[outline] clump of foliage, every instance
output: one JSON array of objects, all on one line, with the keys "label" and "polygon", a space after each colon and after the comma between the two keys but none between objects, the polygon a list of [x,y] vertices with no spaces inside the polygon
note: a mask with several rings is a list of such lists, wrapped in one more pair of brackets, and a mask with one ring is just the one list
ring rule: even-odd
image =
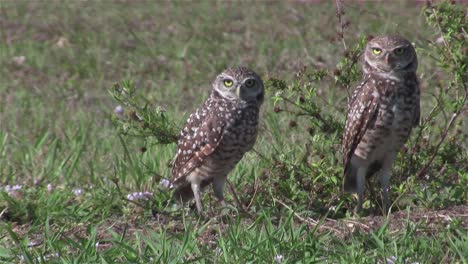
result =
[{"label": "clump of foliage", "polygon": [[[273,78],[266,81],[266,85],[273,97],[275,105],[274,109],[277,114],[285,115],[287,119],[293,119],[289,123],[289,127],[293,128],[301,124],[308,124],[302,129],[291,129],[290,133],[297,133],[299,138],[303,138],[304,149],[301,145],[289,153],[285,153],[280,149],[276,149],[271,154],[270,160],[273,165],[269,173],[270,184],[276,185],[278,190],[282,194],[277,197],[288,197],[289,204],[295,206],[306,201],[311,201],[307,209],[332,215],[337,213],[341,215],[340,211],[341,162],[339,153],[341,148],[340,144],[346,110],[321,99],[320,91],[321,87],[327,86],[346,89],[361,76],[357,63],[361,51],[365,44],[365,38],[361,38],[356,46],[346,52],[344,57],[334,69],[314,68],[305,67],[295,74],[293,79],[289,81]],[[341,100],[340,104],[346,105],[346,100]]]},{"label": "clump of foliage", "polygon": [[[466,106],[468,94],[467,80],[468,64],[468,50],[465,45],[468,37],[466,30],[468,25],[466,19],[466,10],[464,6],[445,1],[435,5],[429,4],[423,11],[428,25],[434,28],[436,41],[429,43],[429,48],[419,50],[422,55],[432,59],[437,66],[445,72],[445,76],[431,84],[435,86],[434,105],[428,115],[423,117],[415,138],[408,147],[409,159],[401,159],[402,169],[411,172],[415,179],[425,182],[424,188],[417,188],[413,189],[418,193],[418,201],[429,207],[442,207],[448,204],[466,202],[468,197],[464,189],[468,181],[468,161],[466,121],[462,118],[466,115],[468,110]],[[428,184],[431,188],[426,188]]]},{"label": "clump of foliage", "polygon": [[145,137],[150,137],[154,138],[156,144],[168,144],[176,142],[178,138],[178,128],[171,120],[168,116],[165,110],[160,107],[151,105],[141,94],[138,94],[134,84],[130,80],[125,80],[120,84],[116,83],[111,91],[113,97],[119,105],[111,119],[114,124],[122,135],[147,138]]}]

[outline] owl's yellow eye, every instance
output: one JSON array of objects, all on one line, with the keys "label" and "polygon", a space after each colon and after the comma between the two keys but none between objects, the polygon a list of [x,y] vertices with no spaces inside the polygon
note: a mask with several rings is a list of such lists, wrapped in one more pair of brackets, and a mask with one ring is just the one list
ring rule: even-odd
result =
[{"label": "owl's yellow eye", "polygon": [[403,54],[405,50],[403,49],[405,48],[398,48],[394,50],[395,52],[395,54],[399,55]]},{"label": "owl's yellow eye", "polygon": [[377,55],[381,54],[382,50],[379,48],[372,48],[372,52],[376,55]]},{"label": "owl's yellow eye", "polygon": [[225,79],[223,82],[226,87],[231,87],[233,85],[233,81],[229,79]]}]

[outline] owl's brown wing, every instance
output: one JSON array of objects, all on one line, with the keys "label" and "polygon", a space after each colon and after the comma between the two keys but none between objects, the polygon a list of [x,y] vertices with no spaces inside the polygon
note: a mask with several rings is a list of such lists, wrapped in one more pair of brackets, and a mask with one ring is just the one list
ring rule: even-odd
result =
[{"label": "owl's brown wing", "polygon": [[176,185],[182,180],[194,169],[202,165],[206,158],[215,151],[222,139],[223,131],[225,127],[225,120],[222,119],[220,115],[217,115],[212,111],[201,110],[204,108],[199,108],[195,113],[190,116],[182,132],[178,145],[178,150],[172,168],[172,176],[173,184]]},{"label": "owl's brown wing", "polygon": [[349,104],[349,108],[342,142],[343,162],[346,174],[349,168],[351,158],[353,154],[368,128],[372,126],[375,122],[379,111],[379,100],[377,91],[373,86],[373,82],[365,81],[358,86]]}]

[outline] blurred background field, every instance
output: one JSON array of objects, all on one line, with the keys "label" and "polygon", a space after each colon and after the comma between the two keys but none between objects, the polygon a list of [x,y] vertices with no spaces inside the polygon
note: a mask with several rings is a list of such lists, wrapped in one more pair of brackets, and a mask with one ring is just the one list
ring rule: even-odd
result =
[{"label": "blurred background field", "polygon": [[[427,24],[423,11],[425,3],[412,1],[346,2],[339,7],[345,12],[338,17],[335,1],[314,2],[213,2],[83,1],[55,2],[6,0],[0,4],[0,259],[8,263],[40,263],[44,262],[105,263],[186,263],[294,263],[298,262],[367,263],[466,263],[468,249],[467,232],[467,113],[462,113],[450,131],[434,161],[423,175],[415,176],[431,155],[451,115],[449,106],[434,110],[435,105],[449,104],[464,91],[446,88],[452,76],[437,65],[429,53],[434,43],[440,43],[441,33]],[[303,101],[316,103],[320,112],[338,124],[344,122],[348,94],[346,84],[334,79],[345,74],[336,71],[358,42],[367,36],[397,32],[412,41],[418,49],[422,96],[422,117],[430,121],[414,133],[408,149],[399,159],[392,184],[392,198],[396,212],[388,223],[372,210],[373,204],[367,201],[367,217],[356,219],[349,214],[354,204],[352,197],[341,194],[340,128],[323,132],[309,116],[300,117],[269,80],[274,79],[296,85],[304,72],[325,72],[322,80],[312,82],[313,93]],[[175,144],[157,145],[151,137],[132,137],[119,134],[111,119],[118,104],[111,96],[111,88],[124,80],[132,80],[138,95],[152,106],[163,107],[175,125],[182,126],[186,118],[208,95],[213,78],[227,66],[245,65],[259,73],[269,85],[267,99],[262,111],[261,131],[254,152],[248,153],[230,176],[227,198],[240,211],[218,209],[209,189],[204,195],[205,203],[212,206],[211,220],[200,220],[190,212],[165,212],[169,194],[160,181],[169,178],[169,163],[175,151]],[[288,98],[301,100],[302,91],[287,91]],[[137,200],[135,192],[152,193]],[[457,4],[466,19],[466,5]]]}]

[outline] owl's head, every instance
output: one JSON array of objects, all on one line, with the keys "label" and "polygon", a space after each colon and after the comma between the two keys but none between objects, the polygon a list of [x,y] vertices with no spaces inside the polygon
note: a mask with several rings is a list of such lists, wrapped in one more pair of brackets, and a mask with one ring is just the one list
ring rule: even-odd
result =
[{"label": "owl's head", "polygon": [[417,71],[417,58],[415,50],[411,43],[403,37],[396,35],[386,35],[384,36],[379,36],[375,37],[368,42],[364,52],[364,64],[363,68],[365,73],[374,72],[388,73],[411,72]]},{"label": "owl's head", "polygon": [[228,68],[218,75],[213,83],[213,89],[218,92],[221,96],[230,100],[234,100],[239,99],[244,101],[248,103],[254,103],[260,106],[263,102],[264,96],[264,85],[262,79],[253,71],[245,67],[236,67],[232,68]]}]

